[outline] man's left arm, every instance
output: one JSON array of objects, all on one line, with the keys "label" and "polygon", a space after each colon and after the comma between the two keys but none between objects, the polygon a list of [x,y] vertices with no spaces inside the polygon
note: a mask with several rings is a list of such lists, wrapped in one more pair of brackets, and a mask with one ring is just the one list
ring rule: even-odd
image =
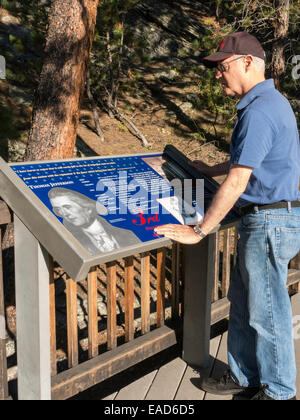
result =
[{"label": "man's left arm", "polygon": [[[232,165],[228,175],[226,179],[219,189],[210,206],[205,216],[201,225],[201,229],[205,234],[209,234],[225,217],[245,190],[248,184],[253,168],[240,165]],[[189,226],[171,225],[165,225],[155,229],[156,233],[178,242],[191,245],[200,242],[201,238],[198,234],[194,232],[193,228]]]}]

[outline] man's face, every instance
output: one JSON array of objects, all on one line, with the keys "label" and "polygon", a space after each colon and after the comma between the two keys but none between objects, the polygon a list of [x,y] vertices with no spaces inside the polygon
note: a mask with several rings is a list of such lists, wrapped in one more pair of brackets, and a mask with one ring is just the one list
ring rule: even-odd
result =
[{"label": "man's face", "polygon": [[90,209],[83,207],[68,197],[60,196],[61,197],[52,198],[51,203],[53,210],[58,216],[63,218],[67,222],[78,227],[85,225],[91,222],[91,215],[92,211]]},{"label": "man's face", "polygon": [[234,95],[242,96],[242,80],[243,72],[242,74],[243,57],[236,59],[233,56],[228,59],[222,61],[222,63],[226,69],[226,71],[217,70],[216,78],[220,81],[222,87],[225,94],[229,96],[236,96]]}]

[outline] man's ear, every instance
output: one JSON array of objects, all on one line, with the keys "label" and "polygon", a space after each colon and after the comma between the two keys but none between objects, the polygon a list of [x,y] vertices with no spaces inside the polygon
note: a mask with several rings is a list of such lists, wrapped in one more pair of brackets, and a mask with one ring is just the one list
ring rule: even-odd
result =
[{"label": "man's ear", "polygon": [[248,56],[245,56],[244,60],[245,66],[245,70],[246,72],[249,71],[250,68],[253,62],[253,57],[250,55],[246,55]]}]

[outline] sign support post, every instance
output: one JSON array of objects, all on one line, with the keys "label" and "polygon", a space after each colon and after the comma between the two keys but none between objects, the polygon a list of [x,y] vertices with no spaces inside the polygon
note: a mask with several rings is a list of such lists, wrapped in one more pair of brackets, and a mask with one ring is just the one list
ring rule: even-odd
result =
[{"label": "sign support post", "polygon": [[50,327],[49,278],[49,255],[15,214],[14,222],[15,230],[15,267],[16,289],[17,324],[17,348],[18,370],[18,400],[51,400],[51,377],[50,354]]},{"label": "sign support post", "polygon": [[185,277],[184,306],[183,351],[183,358],[187,363],[201,368],[205,368],[209,361],[209,351],[211,324],[211,303],[213,280],[213,263],[214,241],[214,235],[210,234],[198,244],[194,246],[187,246],[185,250]]}]

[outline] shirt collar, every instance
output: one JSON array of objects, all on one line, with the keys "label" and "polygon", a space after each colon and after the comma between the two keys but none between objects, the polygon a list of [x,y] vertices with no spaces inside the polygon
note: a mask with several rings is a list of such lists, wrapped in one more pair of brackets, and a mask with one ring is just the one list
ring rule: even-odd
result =
[{"label": "shirt collar", "polygon": [[241,100],[238,104],[237,107],[238,110],[241,110],[248,106],[254,99],[262,94],[266,91],[270,89],[275,88],[274,81],[273,79],[269,79],[259,83],[252,88]]}]

